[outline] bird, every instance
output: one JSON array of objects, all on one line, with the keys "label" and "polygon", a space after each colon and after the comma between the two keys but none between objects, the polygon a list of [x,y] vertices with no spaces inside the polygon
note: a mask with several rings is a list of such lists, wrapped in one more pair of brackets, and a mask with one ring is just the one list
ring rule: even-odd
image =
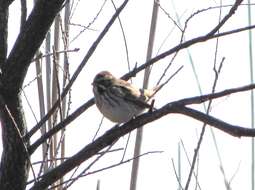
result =
[{"label": "bird", "polygon": [[128,121],[134,118],[140,114],[146,109],[152,109],[152,105],[147,102],[153,97],[156,92],[158,88],[156,87],[152,89],[141,89],[124,80],[119,79],[114,76],[108,71],[102,71],[95,75],[92,83],[95,102],[97,107],[102,114],[111,121],[115,123],[123,123]]}]

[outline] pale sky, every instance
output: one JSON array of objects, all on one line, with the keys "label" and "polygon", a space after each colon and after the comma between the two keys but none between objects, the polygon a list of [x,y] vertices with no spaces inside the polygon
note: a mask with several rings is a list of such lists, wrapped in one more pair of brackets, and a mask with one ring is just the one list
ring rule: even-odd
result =
[{"label": "pale sky", "polygon": [[[177,189],[178,185],[174,172],[171,159],[178,165],[178,144],[182,139],[190,160],[193,155],[201,129],[202,123],[181,115],[171,114],[146,126],[144,132],[144,137],[142,149],[142,153],[150,151],[164,151],[159,154],[150,154],[141,158],[137,189]],[[85,67],[72,89],[72,97],[71,112],[83,103],[93,97],[91,83],[95,75],[102,70],[108,70],[119,77],[128,72],[124,42],[118,21],[117,20]],[[217,63],[225,56],[225,60],[216,90],[217,91],[249,84],[248,32],[243,32],[218,39],[219,45]],[[128,46],[129,58],[132,69],[136,63],[140,65],[145,62],[153,0],[148,1],[130,1],[125,9],[121,14],[120,18],[124,28]],[[235,138],[218,130],[214,129],[222,161],[228,180],[235,176],[230,186],[234,189],[250,189],[250,138]],[[181,71],[162,91],[157,94],[155,103],[156,107],[160,107],[169,102],[183,98],[199,95],[199,92],[189,59],[187,50],[181,50],[168,72],[168,76],[175,72],[180,66],[185,65]],[[218,189],[225,189],[222,175],[219,166],[219,161],[209,128],[207,128],[199,155],[199,166],[198,178],[201,189],[211,190]],[[92,140],[102,116],[94,105],[76,121],[67,126],[66,135],[67,156],[73,155]],[[214,101],[211,114],[220,119],[230,123],[250,128],[250,93],[239,93]],[[131,162],[121,166],[82,178],[69,189],[95,189],[97,180],[101,180],[101,189],[121,190],[129,190]],[[188,48],[196,69],[203,93],[211,93],[214,76],[213,68],[216,40],[207,41]],[[70,49],[80,48],[80,52],[70,53],[70,68],[72,72],[76,69],[91,45],[114,12],[111,2],[107,1],[102,13],[91,27],[95,31],[87,30],[76,40],[70,44]],[[161,53],[177,45],[180,40],[180,31],[162,10],[159,10],[158,22],[153,57],[157,54],[159,48]],[[171,1],[161,0],[161,5],[170,16],[176,20],[176,10],[181,18],[182,26],[188,17],[199,9],[218,6],[220,1],[189,1],[181,0]],[[185,36],[186,40],[206,34],[218,23],[220,9],[214,9],[200,14],[194,17],[189,24]],[[71,22],[76,24],[87,25],[92,21],[104,0],[80,1]],[[242,6],[220,31],[226,31],[247,26],[247,6]],[[122,152],[108,154],[92,167],[91,171],[114,164],[120,161],[122,157]],[[160,61],[154,65],[151,76],[150,87],[155,85],[165,67],[171,61],[171,56]],[[38,101],[34,93],[36,86],[36,81],[24,90],[35,109],[39,119]],[[189,165],[183,149],[181,147],[182,183],[184,187],[189,171]],[[127,160],[132,157],[135,134],[133,131],[126,156]],[[105,119],[99,134],[111,128],[114,124]],[[142,86],[143,73],[139,73],[133,80],[135,85]],[[36,123],[30,112],[26,111],[28,126],[32,127]],[[127,139],[126,135],[113,147],[117,148],[124,147]],[[33,64],[29,71],[26,82],[30,81],[35,77]],[[70,39],[77,35],[79,27],[71,26]],[[9,32],[10,44],[15,40],[15,28]],[[11,27],[17,26],[11,9],[10,11]],[[81,172],[93,159],[81,165]],[[228,12],[229,7],[222,9],[222,17]],[[223,1],[224,6],[230,4],[235,1]],[[203,110],[203,105],[197,105],[193,108]],[[193,177],[190,189],[195,189]],[[36,155],[31,159],[37,162]],[[115,4],[119,5],[122,1],[118,0]],[[26,110],[28,108],[24,100]]]}]

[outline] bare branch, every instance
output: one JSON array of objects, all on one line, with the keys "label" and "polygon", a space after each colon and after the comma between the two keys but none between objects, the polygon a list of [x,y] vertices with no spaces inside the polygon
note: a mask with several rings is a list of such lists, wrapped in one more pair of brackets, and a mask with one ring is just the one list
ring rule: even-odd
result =
[{"label": "bare branch", "polygon": [[53,128],[39,138],[35,143],[31,145],[28,149],[30,155],[47,139],[51,137],[60,130],[67,126],[67,125],[73,121],[85,111],[94,104],[94,99],[90,99],[89,101],[85,103],[81,106],[74,112],[68,116],[68,117],[58,124]]},{"label": "bare branch", "polygon": [[92,29],[91,29],[91,25],[97,20],[103,9],[106,3],[106,0],[104,0],[104,1],[101,6],[95,17],[93,19],[87,26],[84,26],[76,24],[76,26],[79,26],[83,28],[84,29],[80,31],[71,41],[71,43],[76,40],[77,40],[77,38],[86,30],[94,30]]},{"label": "bare branch", "polygon": [[[12,91],[12,93],[18,94],[21,88],[28,68],[31,62],[30,62],[35,53],[43,41],[45,36],[55,17],[57,13],[61,8],[63,4],[64,0],[50,0],[52,1],[37,0],[37,1],[29,17],[25,23],[12,49],[6,62],[3,66],[2,70],[3,74],[3,79],[6,85],[5,86],[6,90]],[[37,29],[40,28],[40,30]]]},{"label": "bare branch", "polygon": [[188,116],[205,123],[206,124],[212,126],[229,134],[236,137],[243,137],[241,136],[250,137],[254,137],[255,135],[255,129],[251,128],[246,128],[235,125],[232,125],[227,123],[223,121],[206,114],[194,109],[185,107],[180,107],[175,110],[175,113],[180,113]]},{"label": "bare branch", "polygon": [[180,180],[181,180],[178,176],[175,164],[174,163],[173,157],[171,160],[174,171],[176,179],[179,185],[179,189],[184,190],[184,188],[183,188]]},{"label": "bare branch", "polygon": [[[61,95],[61,99],[63,99],[66,95],[75,81],[78,76],[86,64],[89,59],[92,55],[96,49],[98,45],[106,34],[116,19],[124,8],[128,2],[128,0],[125,0],[122,4],[116,11],[105,27],[96,40],[92,45],[85,56],[83,60],[78,67],[71,78],[69,82],[63,91]],[[54,112],[55,110],[58,106],[60,99],[58,99],[46,115],[41,120],[37,125],[33,127],[29,133],[28,132],[25,138],[26,139],[30,138],[42,125],[44,123],[45,123]]]},{"label": "bare branch", "polygon": [[[166,57],[177,51],[179,51],[197,43],[202,42],[206,42],[204,41],[210,40],[215,38],[224,36],[241,32],[248,30],[254,29],[255,27],[255,25],[251,25],[253,26],[249,26],[225,32],[220,33],[212,36],[210,37],[201,36],[201,37],[194,38],[190,40],[178,45],[171,49],[155,57],[138,67],[136,67],[130,72],[126,74],[121,77],[122,79],[127,80],[132,77],[136,75],[139,72],[143,70],[147,67]],[[44,123],[45,123],[57,107],[57,104],[55,103],[50,111],[46,114],[44,118],[42,118],[40,122],[36,125],[25,135],[25,139],[27,139],[31,137],[42,125]],[[64,91],[62,94],[62,98],[63,97],[65,96],[67,92]],[[92,99],[91,99],[86,103],[91,103]],[[94,103],[94,102],[90,105],[92,106]]]},{"label": "bare branch", "polygon": [[[86,146],[81,150],[63,163],[42,176],[38,181],[30,190],[37,190],[46,188],[50,184],[51,184],[58,179],[63,176],[70,171],[75,167],[93,156],[105,147],[109,146],[122,136],[123,136],[136,129],[146,124],[156,120],[168,114],[175,113],[183,114],[217,128],[229,134],[237,137],[246,136],[252,137],[255,136],[255,129],[247,128],[242,127],[229,124],[216,118],[201,112],[184,106],[180,100],[180,102],[176,101],[176,102],[169,103],[159,109],[154,111],[148,112],[139,116],[120,126],[118,125],[109,130],[103,135],[91,143]],[[211,93],[211,98],[217,98],[217,96],[213,96]],[[249,88],[255,88],[255,85],[253,85]]]},{"label": "bare branch", "polygon": [[231,8],[229,12],[219,23],[212,31],[207,34],[207,36],[211,36],[215,34],[215,33],[219,31],[219,30],[226,22],[231,16],[235,14],[235,12],[242,2],[244,0],[236,0],[234,4]]},{"label": "bare branch", "polygon": [[183,105],[198,104],[202,103],[209,100],[218,98],[226,96],[234,93],[247,91],[251,90],[255,88],[255,84],[252,84],[248,85],[240,87],[228,89],[218,92],[205,95],[182,99],[175,102],[176,103]]},{"label": "bare branch", "polygon": [[[29,147],[28,148],[29,153],[30,155],[46,140],[59,131],[65,127],[79,116],[91,106],[95,103],[93,98],[81,106],[74,112],[71,114],[65,119],[45,134],[43,135]],[[218,98],[226,96],[234,93],[252,90],[253,89],[255,88],[255,84],[245,86],[236,88],[229,89],[219,92],[205,95],[188,98],[182,99],[168,104],[170,104],[177,105],[181,107],[192,104],[199,104],[209,100]]]},{"label": "bare branch", "polygon": [[[50,56],[53,56],[53,51],[52,53],[48,53],[44,55],[40,54],[40,55],[32,59],[31,62],[37,61],[39,59]],[[75,49],[68,50],[56,51],[55,53],[59,54],[64,53],[64,54],[70,52],[77,52],[81,49],[77,48],[73,48]]]},{"label": "bare branch", "polygon": [[[100,169],[85,173],[77,177],[74,177],[69,179],[64,182],[64,183],[68,183],[70,181],[76,180],[81,177],[83,177],[94,174],[107,170],[111,169],[116,167],[127,163],[134,160],[145,156],[151,154],[156,154],[154,153],[158,154],[164,152],[162,151],[151,151],[144,153],[132,158],[124,160],[118,163],[108,166],[104,167],[105,168],[100,168]],[[51,187],[52,190],[54,188],[58,186],[53,186],[55,187]]]}]

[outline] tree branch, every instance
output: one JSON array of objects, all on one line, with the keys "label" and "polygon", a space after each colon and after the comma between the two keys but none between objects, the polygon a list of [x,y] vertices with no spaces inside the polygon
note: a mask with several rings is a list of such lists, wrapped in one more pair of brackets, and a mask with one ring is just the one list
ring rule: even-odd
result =
[{"label": "tree branch", "polygon": [[[168,51],[157,56],[147,62],[136,68],[130,72],[122,76],[121,78],[127,80],[132,77],[136,75],[136,74],[144,69],[149,66],[164,58],[165,57],[170,55],[175,52],[200,42],[201,42],[200,39],[201,38],[203,37],[197,37],[199,38],[195,38],[177,46]],[[46,114],[44,118],[41,119],[39,123],[38,123],[26,134],[24,138],[27,140],[28,139],[44,124],[54,111],[57,105],[56,103],[55,103],[51,110]],[[248,30],[253,29],[255,28],[255,25],[254,25],[246,27],[237,29],[234,30],[221,33],[218,34],[211,37],[212,38],[206,39],[208,40],[219,37],[236,33]],[[84,105],[86,104],[86,109],[84,111],[94,104],[94,101],[92,97],[91,99],[80,107],[79,109]],[[170,53],[167,55],[164,54],[168,52]],[[184,101],[190,101],[189,99],[188,99]],[[197,99],[196,101],[202,101]],[[187,102],[186,102],[186,104],[190,104]],[[88,104],[89,107],[87,107]],[[206,101],[208,100],[203,100]],[[184,47],[183,45],[184,43]]]},{"label": "tree branch", "polygon": [[7,45],[8,27],[8,7],[4,1],[2,0],[0,0],[0,69],[6,59],[7,53]]},{"label": "tree branch", "polygon": [[250,137],[254,137],[255,135],[255,129],[253,128],[246,128],[235,125],[232,125],[225,122],[216,118],[206,114],[194,109],[185,107],[183,106],[184,107],[179,107],[175,110],[177,114],[178,113],[188,116],[205,123],[216,128],[225,132],[233,136],[238,137],[243,137],[241,136]]},{"label": "tree branch", "polygon": [[[146,124],[156,120],[168,114],[175,113],[183,114],[189,116],[221,130],[231,135],[239,137],[243,136],[247,136],[251,137],[255,136],[255,129],[247,128],[242,127],[229,124],[216,118],[196,110],[188,108],[176,101],[176,102],[166,104],[166,105],[159,109],[152,112],[148,112],[139,116],[124,124],[120,126],[116,126],[109,130],[103,135],[97,139],[93,142],[84,147],[83,149],[60,165],[50,171],[42,176],[38,180],[30,190],[38,190],[47,188],[47,186],[66,174],[78,165],[87,160],[104,148],[110,145],[121,137],[135,129],[136,129]],[[253,84],[253,89],[255,86]]]},{"label": "tree branch", "polygon": [[60,9],[63,4],[64,0],[53,0],[49,1],[41,0],[37,0],[37,1],[29,17],[25,23],[13,47],[7,60],[2,69],[3,73],[3,77],[5,84],[6,88],[11,89],[13,93],[18,94],[22,86],[27,70],[36,51],[40,46],[57,13],[58,13]]},{"label": "tree branch", "polygon": [[8,6],[15,0],[3,0],[6,4]]},{"label": "tree branch", "polygon": [[[28,146],[28,151],[30,155],[43,143],[48,139],[50,138],[59,131],[64,128],[78,117],[92,105],[94,104],[94,99],[92,99],[90,100],[81,106],[77,109],[65,119],[61,122],[59,123],[46,133],[44,134],[29,147]],[[25,139],[25,141],[27,140],[29,139]]]},{"label": "tree branch", "polygon": [[255,84],[249,84],[251,85],[247,85],[240,87],[228,89],[218,92],[208,94],[199,96],[192,97],[190,98],[186,98],[179,100],[175,102],[173,102],[179,104],[183,106],[193,104],[199,104],[207,101],[210,100],[222,97],[227,96],[234,93],[242,92],[251,90],[255,88]]},{"label": "tree branch", "polygon": [[[64,128],[74,120],[78,117],[91,106],[95,103],[93,98],[81,106],[64,120],[58,124],[53,128],[43,135],[37,140],[29,147],[28,146],[28,151],[30,155],[44,142],[48,139],[50,138],[59,131]],[[252,85],[248,85],[240,87],[225,90],[215,93],[199,96],[192,97],[190,98],[185,98],[168,104],[172,104],[177,105],[182,107],[188,105],[195,104],[199,104],[207,101],[210,100],[226,96],[235,93],[247,91],[251,90],[255,88],[255,84],[250,84]]]},{"label": "tree branch", "polygon": [[[124,8],[128,2],[128,0],[125,0],[121,5],[116,11],[110,20],[105,27],[96,40],[92,45],[80,64],[74,73],[69,82],[63,91],[61,95],[61,99],[63,99],[66,95],[75,81],[78,76],[84,67],[91,56],[92,56],[98,45],[106,34],[116,19]],[[33,127],[25,137],[27,139],[33,135],[49,118],[54,112],[57,107],[59,103],[60,99],[58,99],[49,111],[40,121],[37,125]]]},{"label": "tree branch", "polygon": [[122,79],[126,80],[134,76],[139,72],[143,70],[147,67],[164,58],[172,54],[181,50],[189,47],[197,43],[204,42],[208,40],[216,38],[235,33],[243,31],[243,29],[247,30],[255,28],[255,25],[246,27],[245,28],[241,28],[234,30],[226,32],[215,34],[226,22],[235,12],[236,10],[243,0],[236,0],[235,4],[233,5],[227,15],[223,18],[221,22],[220,22],[209,32],[205,35],[197,37],[179,44],[171,49],[162,53],[148,61],[140,66],[136,68],[132,71],[123,76]]},{"label": "tree branch", "polygon": [[[215,32],[216,28],[220,28],[222,22],[221,22],[216,26],[207,34],[206,35],[195,38],[194,38],[183,43],[179,44],[173,48],[155,57],[138,67],[134,69],[130,72],[121,77],[122,79],[127,80],[132,77],[136,75],[139,72],[143,70],[147,67],[168,56],[176,52],[186,48],[190,46],[200,42],[204,42],[211,39],[217,38],[223,36],[232,34],[240,32],[247,30],[254,29],[255,25],[237,29],[235,30],[225,32],[214,35],[217,31],[216,30]],[[67,93],[67,92],[72,85],[74,81],[77,77],[80,71],[79,70],[80,66],[82,68],[93,53],[95,49],[100,41],[96,40],[92,46],[88,53],[84,58],[82,62],[79,67],[75,73],[77,73],[77,76],[74,74],[73,78],[65,89],[61,97],[63,98]],[[30,137],[46,122],[57,107],[57,101],[53,106],[51,110],[44,116],[37,125],[33,127],[25,137],[26,139]],[[241,2],[242,1],[238,0],[236,2],[230,10],[230,12],[223,18],[229,18],[230,15],[234,14],[235,11],[237,7],[235,7],[241,3]],[[223,19],[225,24],[227,19]],[[116,11],[117,12],[121,7]],[[215,31],[214,33],[211,31]],[[115,15],[113,16],[116,16],[116,12]]]},{"label": "tree branch", "polygon": [[236,0],[236,1],[232,7],[231,8],[227,15],[223,18],[213,30],[206,35],[210,36],[214,35],[217,31],[218,32],[220,28],[224,25],[231,16],[235,14],[235,12],[239,6],[242,2],[244,0]]},{"label": "tree branch", "polygon": [[35,52],[41,44],[47,31],[49,28],[57,12],[59,11],[64,0],[53,0],[49,1],[43,0],[38,0],[30,15],[29,19],[25,22],[13,48],[9,56],[6,61],[7,41],[7,35],[8,5],[13,1],[8,1],[0,0],[0,62],[1,66],[0,83],[0,115],[2,130],[3,151],[2,153],[0,167],[0,189],[9,189],[16,190],[25,189],[27,179],[29,171],[29,160],[26,148],[28,145],[29,141],[25,142],[21,139],[27,131],[26,123],[23,110],[23,106],[21,100],[20,92],[28,67],[29,67],[31,58],[33,57]]}]

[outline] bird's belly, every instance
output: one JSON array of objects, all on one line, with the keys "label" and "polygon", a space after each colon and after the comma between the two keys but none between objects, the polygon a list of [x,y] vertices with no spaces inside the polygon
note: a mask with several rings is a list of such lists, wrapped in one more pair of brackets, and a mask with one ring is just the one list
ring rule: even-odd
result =
[{"label": "bird's belly", "polygon": [[135,106],[128,104],[124,104],[112,106],[107,105],[103,104],[102,103],[101,108],[98,109],[103,113],[103,115],[113,122],[120,123],[126,122],[130,120],[134,117],[140,114],[143,110],[139,109]]}]

